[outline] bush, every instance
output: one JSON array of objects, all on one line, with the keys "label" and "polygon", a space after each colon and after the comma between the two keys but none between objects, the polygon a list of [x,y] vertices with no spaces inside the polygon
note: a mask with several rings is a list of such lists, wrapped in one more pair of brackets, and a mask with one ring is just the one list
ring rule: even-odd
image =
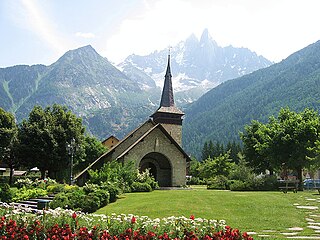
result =
[{"label": "bush", "polygon": [[121,192],[121,190],[117,185],[116,183],[104,183],[101,185],[101,189],[107,191],[108,191],[110,198],[110,202],[115,202],[117,200],[118,196]]},{"label": "bush", "polygon": [[104,206],[108,204],[110,199],[110,195],[108,191],[105,189],[101,189],[99,185],[95,184],[87,184],[87,182],[83,188],[83,189],[87,195],[94,195],[98,197],[100,202],[100,207]]},{"label": "bush", "polygon": [[262,190],[269,191],[278,190],[279,185],[280,186],[276,176],[268,175],[267,175],[262,178],[263,180],[263,185]]},{"label": "bush", "polygon": [[12,198],[12,201],[16,202],[19,201],[27,200],[33,198],[35,198],[43,196],[47,196],[47,191],[43,189],[37,188],[32,189],[28,189],[24,187],[20,189],[18,189]]},{"label": "bush", "polygon": [[207,180],[204,180],[198,177],[193,177],[192,175],[189,179],[188,177],[186,184],[189,185],[203,185],[207,184],[206,181]]},{"label": "bush", "polygon": [[69,205],[69,200],[67,195],[65,193],[61,192],[61,193],[56,194],[54,198],[50,203],[50,208],[53,208],[54,209],[59,207],[64,209],[68,208],[70,204]]},{"label": "bush", "polygon": [[208,180],[207,190],[208,189],[217,189],[224,190],[229,189],[228,180],[228,178],[222,175],[219,175],[215,177]]},{"label": "bush", "polygon": [[13,194],[10,188],[10,185],[6,183],[0,185],[0,201],[5,202],[11,202],[12,200]]},{"label": "bush", "polygon": [[131,187],[132,192],[151,192],[152,190],[151,186],[148,183],[144,182],[145,183],[138,182],[134,182]]},{"label": "bush", "polygon": [[46,188],[48,193],[59,193],[64,191],[64,184],[60,184],[56,183],[58,184],[53,184],[46,187],[48,188]]},{"label": "bush", "polygon": [[248,185],[247,183],[240,180],[232,180],[230,181],[229,182],[230,190],[233,191],[243,191],[248,190]]},{"label": "bush", "polygon": [[100,202],[99,197],[92,193],[89,193],[91,194],[85,196],[81,207],[81,211],[87,213],[92,213],[99,209],[100,205]]}]

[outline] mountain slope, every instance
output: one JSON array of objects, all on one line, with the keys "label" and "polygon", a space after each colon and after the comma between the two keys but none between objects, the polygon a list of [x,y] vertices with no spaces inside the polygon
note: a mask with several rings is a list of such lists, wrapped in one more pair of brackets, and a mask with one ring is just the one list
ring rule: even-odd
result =
[{"label": "mountain slope", "polygon": [[288,106],[293,110],[302,111],[306,106],[320,111],[320,41],[319,41],[293,54],[281,62],[239,78],[225,82],[208,92],[186,110],[186,116],[184,124],[184,144],[188,150],[194,154],[202,148],[204,141],[209,139],[224,142],[239,138],[238,132],[243,130],[243,126],[254,119],[262,121],[266,121],[270,115],[277,115],[280,108]]},{"label": "mountain slope", "polygon": [[83,117],[84,124],[88,126],[88,130],[100,138],[104,138],[112,134],[121,138],[143,121],[155,110],[156,106],[155,102],[160,98],[160,94],[156,96],[142,88],[143,83],[138,79],[131,79],[108,62],[106,58],[101,57],[91,46],[86,46],[81,48],[69,51],[54,63],[49,66],[38,65],[34,66],[17,66],[8,68],[0,69],[0,93],[1,107],[14,113],[19,121],[27,117],[29,113],[35,105],[40,105],[44,107],[55,103],[66,106],[79,116]]}]

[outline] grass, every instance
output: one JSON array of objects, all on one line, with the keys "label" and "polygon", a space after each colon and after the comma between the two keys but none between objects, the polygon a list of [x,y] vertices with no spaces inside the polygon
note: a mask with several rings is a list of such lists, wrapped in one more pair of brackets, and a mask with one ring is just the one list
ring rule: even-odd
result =
[{"label": "grass", "polygon": [[279,233],[288,231],[287,228],[296,227],[300,227],[304,228],[302,235],[309,235],[314,232],[307,228],[307,223],[305,219],[307,216],[307,210],[297,209],[293,204],[297,203],[304,205],[316,204],[316,201],[310,202],[306,198],[318,198],[315,192],[302,192],[294,193],[290,192],[286,194],[279,192],[238,192],[207,190],[204,188],[196,188],[192,190],[161,190],[150,193],[130,193],[122,195],[118,201],[98,210],[96,213],[102,214],[121,213],[130,213],[141,216],[148,216],[152,218],[173,216],[184,216],[188,217],[193,214],[196,217],[220,220],[224,218],[231,227],[238,228],[242,231],[250,231],[261,233],[265,230],[273,230]]}]

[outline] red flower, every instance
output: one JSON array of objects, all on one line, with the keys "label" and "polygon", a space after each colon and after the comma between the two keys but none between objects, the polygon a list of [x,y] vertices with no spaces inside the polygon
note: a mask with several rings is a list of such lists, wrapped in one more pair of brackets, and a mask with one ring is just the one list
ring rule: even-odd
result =
[{"label": "red flower", "polygon": [[133,216],[131,220],[132,225],[133,224],[136,223],[136,218]]},{"label": "red flower", "polygon": [[195,218],[194,215],[191,215],[190,218],[192,220],[196,219]]},{"label": "red flower", "polygon": [[75,212],[72,214],[72,218],[75,219],[77,216]]}]

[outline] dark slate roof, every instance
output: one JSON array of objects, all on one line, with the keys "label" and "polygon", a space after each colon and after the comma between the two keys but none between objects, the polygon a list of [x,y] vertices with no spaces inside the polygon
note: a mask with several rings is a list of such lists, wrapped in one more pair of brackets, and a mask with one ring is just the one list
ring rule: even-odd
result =
[{"label": "dark slate roof", "polygon": [[184,115],[184,114],[181,110],[174,106],[170,106],[172,107],[161,107],[155,112],[170,113]]},{"label": "dark slate roof", "polygon": [[170,55],[168,55],[168,61],[167,68],[165,76],[165,80],[161,98],[160,107],[171,107],[175,105],[174,102],[173,91],[172,82],[172,78],[170,66]]}]

